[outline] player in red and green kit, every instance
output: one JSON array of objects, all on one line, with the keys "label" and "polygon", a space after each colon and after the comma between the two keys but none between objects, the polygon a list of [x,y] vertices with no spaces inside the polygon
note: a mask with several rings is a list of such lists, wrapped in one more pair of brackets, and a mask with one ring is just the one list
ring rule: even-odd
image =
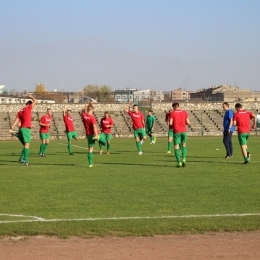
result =
[{"label": "player in red and green kit", "polygon": [[170,109],[168,113],[166,113],[165,117],[165,121],[169,128],[168,131],[168,148],[167,152],[169,155],[172,151],[173,138],[174,136],[173,127],[174,126],[170,125],[170,114],[171,110]]},{"label": "player in red and green kit", "polygon": [[[13,129],[16,125],[17,126],[19,130],[17,131],[16,131],[12,129],[9,130],[9,134],[10,132],[13,136],[17,137],[24,147],[24,141],[20,132],[21,121],[20,118],[22,115],[23,110],[21,110],[17,113],[15,121],[13,125]],[[20,162],[24,161],[23,160],[23,158],[20,158]]]},{"label": "player in red and green kit", "polygon": [[256,117],[253,113],[249,112],[246,111],[242,109],[242,105],[238,102],[235,106],[236,111],[237,111],[234,115],[233,122],[234,126],[237,126],[238,134],[238,138],[241,149],[244,159],[244,164],[248,164],[251,156],[251,152],[250,154],[247,144],[247,141],[250,135],[250,121],[252,118],[253,122],[253,123],[251,127],[252,131],[256,126]]},{"label": "player in red and green kit", "polygon": [[[174,144],[175,154],[177,161],[177,167],[185,167],[186,165],[186,161],[187,149],[186,145],[187,137],[187,132],[186,125],[189,125],[190,123],[187,112],[185,110],[181,110],[178,103],[174,103],[172,104],[173,110],[170,114],[170,124],[173,128],[174,136]],[[180,152],[180,146],[182,146],[182,157],[183,159],[181,163]]]},{"label": "player in red and green kit", "polygon": [[154,128],[156,120],[155,116],[153,115],[153,111],[151,110],[149,110],[148,113],[146,120],[146,132],[149,137],[150,135],[150,144],[155,144],[156,140],[156,137],[153,136],[154,130]]},{"label": "player in red and green kit", "polygon": [[140,140],[145,140],[146,138],[145,126],[144,119],[144,115],[140,112],[139,111],[138,106],[136,105],[133,106],[133,111],[134,112],[130,111],[131,102],[126,106],[125,110],[130,116],[132,120],[134,132],[134,137],[136,141],[136,145],[138,150],[138,154],[141,155],[142,153]]},{"label": "player in red and green kit", "polygon": [[40,146],[39,156],[44,157],[45,157],[45,153],[47,148],[49,144],[50,135],[49,133],[49,129],[51,125],[52,115],[52,110],[49,108],[48,107],[46,114],[41,117],[40,122],[40,128],[39,132],[40,138],[42,142]]},{"label": "player in red and green kit", "polygon": [[20,126],[19,131],[20,137],[19,139],[24,146],[19,161],[25,165],[25,166],[29,166],[28,157],[29,159],[29,152],[31,137],[31,131],[32,123],[31,125],[32,117],[32,110],[35,105],[37,101],[31,94],[27,97],[33,100],[31,101],[27,101],[26,105],[23,109],[19,111],[15,120],[9,132],[13,131],[13,129],[20,121]]},{"label": "player in red and green kit", "polygon": [[88,141],[88,157],[89,167],[93,167],[93,151],[95,144],[96,141],[103,145],[106,145],[106,141],[103,133],[99,135],[98,132],[97,125],[95,116],[93,115],[94,111],[94,106],[93,108],[92,104],[88,104],[90,105],[85,105],[85,106],[82,110],[81,116],[86,132],[86,137]]},{"label": "player in red and green kit", "polygon": [[[114,124],[114,123],[108,111],[107,110],[104,114],[104,116],[101,120],[100,122],[101,128],[101,133],[103,133],[105,137],[107,145],[107,154],[110,154],[110,148],[112,136],[111,132],[111,128],[113,128]],[[99,144],[100,150],[100,154],[102,154],[103,153],[102,144]]]},{"label": "player in red and green kit", "polygon": [[69,155],[74,155],[72,151],[72,148],[71,143],[72,139],[78,140],[78,135],[74,128],[73,120],[72,116],[72,112],[69,108],[68,110],[69,105],[66,105],[63,111],[63,118],[65,125],[66,129],[66,133],[68,142],[68,147]]}]

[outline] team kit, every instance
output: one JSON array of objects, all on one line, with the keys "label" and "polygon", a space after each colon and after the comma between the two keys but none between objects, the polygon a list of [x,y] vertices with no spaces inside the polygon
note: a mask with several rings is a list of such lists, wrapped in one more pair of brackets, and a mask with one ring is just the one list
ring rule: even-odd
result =
[{"label": "team kit", "polygon": [[[250,135],[250,129],[254,130],[256,126],[256,115],[243,109],[240,103],[235,104],[235,113],[230,109],[228,102],[223,102],[223,109],[225,112],[223,119],[223,141],[226,151],[226,159],[231,159],[233,155],[232,136],[237,126],[238,138],[244,160],[243,164],[248,164],[251,158],[251,154],[247,145],[247,142]],[[106,147],[106,154],[110,154],[112,134],[112,130],[114,123],[108,111],[105,112],[103,117],[100,122],[100,131],[98,128],[94,111],[94,105],[91,103],[84,106],[81,112],[81,117],[85,130],[88,143],[88,159],[89,167],[93,167],[93,153],[95,144],[98,143],[100,156],[104,152],[103,148]],[[165,121],[168,126],[168,145],[167,153],[172,153],[172,147],[173,145],[178,168],[186,166],[187,148],[187,125],[190,125],[188,113],[180,108],[179,103],[172,103],[172,109],[166,114]],[[29,152],[31,139],[32,117],[32,110],[38,101],[31,95],[27,97],[30,99],[22,109],[18,112],[15,120],[9,132],[13,135],[17,137],[23,146],[19,162],[25,166],[29,166]],[[146,120],[142,112],[140,112],[137,105],[132,105],[131,101],[126,107],[125,112],[131,117],[134,133],[134,137],[137,149],[139,155],[142,155],[142,145],[148,136],[152,145],[156,144],[156,138],[154,135],[154,127],[156,122],[156,118],[153,114],[153,110],[149,110]],[[51,126],[52,116],[52,110],[48,108],[45,115],[41,117],[39,123],[40,127],[39,134],[41,141],[39,152],[39,157],[44,157],[49,144],[50,136],[49,130]],[[72,112],[68,105],[63,108],[63,118],[66,130],[65,131],[68,142],[68,154],[73,156],[72,147],[72,140],[78,140],[78,135],[74,127]],[[17,131],[13,130],[16,125],[20,129]],[[251,126],[251,119],[253,122]]]}]

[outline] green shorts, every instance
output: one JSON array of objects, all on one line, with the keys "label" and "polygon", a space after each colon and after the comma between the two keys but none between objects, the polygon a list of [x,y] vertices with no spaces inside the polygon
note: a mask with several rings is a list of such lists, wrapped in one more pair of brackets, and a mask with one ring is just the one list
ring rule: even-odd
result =
[{"label": "green shorts", "polygon": [[88,141],[88,147],[94,147],[95,145],[95,141],[97,140],[93,140],[94,135],[87,135],[86,137]]},{"label": "green shorts", "polygon": [[25,143],[30,143],[31,139],[31,129],[29,128],[20,128],[20,133],[22,137],[22,139],[24,142]]},{"label": "green shorts", "polygon": [[41,133],[38,135],[40,135],[40,139],[43,140],[50,139],[50,134],[48,133],[43,133],[39,132]]},{"label": "green shorts", "polygon": [[146,128],[146,132],[147,134],[152,133],[154,132],[152,128]]},{"label": "green shorts", "polygon": [[168,132],[168,139],[170,137],[174,137],[174,133],[172,129],[169,129]]},{"label": "green shorts", "polygon": [[249,138],[250,134],[248,133],[241,133],[243,134],[238,134],[238,138],[240,146],[248,144],[247,143],[247,139]]},{"label": "green shorts", "polygon": [[136,138],[145,137],[146,135],[145,129],[144,128],[140,128],[138,129],[134,129],[134,137]]},{"label": "green shorts", "polygon": [[174,134],[174,145],[178,145],[179,143],[179,145],[183,143],[186,143],[187,139],[187,133],[185,132],[181,132],[183,133]]},{"label": "green shorts", "polygon": [[105,140],[107,141],[111,141],[112,137],[112,134],[101,133],[104,134]]},{"label": "green shorts", "polygon": [[75,139],[77,139],[78,135],[77,132],[73,131],[74,132],[66,132],[67,137],[68,141],[70,141],[74,138]]}]

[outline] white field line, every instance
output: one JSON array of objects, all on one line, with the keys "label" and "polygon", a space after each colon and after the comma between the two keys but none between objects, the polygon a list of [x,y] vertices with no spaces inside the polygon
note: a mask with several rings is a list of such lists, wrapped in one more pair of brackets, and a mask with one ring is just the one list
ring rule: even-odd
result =
[{"label": "white field line", "polygon": [[29,218],[34,218],[32,219],[42,221],[45,219],[40,217],[34,216],[28,216],[24,215],[10,214],[0,214],[0,216],[5,216],[14,217]]},{"label": "white field line", "polygon": [[[153,219],[170,219],[191,218],[207,218],[228,217],[239,217],[256,216],[260,216],[260,213],[245,213],[241,214],[220,214],[200,215],[183,215],[177,216],[178,215],[167,216],[143,216],[123,217],[118,217],[98,218],[88,218],[68,219],[44,219],[44,218],[28,216],[29,217],[35,218],[36,219],[22,220],[8,220],[0,221],[0,224],[11,223],[15,223],[36,222],[59,222],[80,221],[100,221],[109,220],[107,221],[114,220],[132,220]],[[26,217],[21,215],[20,215],[0,214],[0,215],[15,216],[19,216]]]},{"label": "white field line", "polygon": [[[88,148],[75,145],[71,145],[71,146],[79,148],[88,150]],[[56,143],[62,145],[66,145],[68,144],[60,143]]]}]

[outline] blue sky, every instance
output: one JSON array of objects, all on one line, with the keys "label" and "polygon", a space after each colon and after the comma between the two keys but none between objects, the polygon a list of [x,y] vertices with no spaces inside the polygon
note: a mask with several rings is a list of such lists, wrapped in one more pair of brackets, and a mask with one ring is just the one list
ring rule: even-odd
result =
[{"label": "blue sky", "polygon": [[6,85],[9,90],[14,88],[21,91],[25,88],[32,91],[37,83],[44,82],[49,92],[54,89],[70,91],[78,91],[88,84],[110,85],[113,89],[130,87],[135,88],[147,88],[165,91],[176,89],[180,87],[190,90],[194,90],[220,84],[236,84],[243,89],[260,90],[260,28],[260,0],[157,0],[106,1],[60,0],[31,1],[27,0],[8,1],[0,0],[1,19],[0,26],[0,84]]}]

